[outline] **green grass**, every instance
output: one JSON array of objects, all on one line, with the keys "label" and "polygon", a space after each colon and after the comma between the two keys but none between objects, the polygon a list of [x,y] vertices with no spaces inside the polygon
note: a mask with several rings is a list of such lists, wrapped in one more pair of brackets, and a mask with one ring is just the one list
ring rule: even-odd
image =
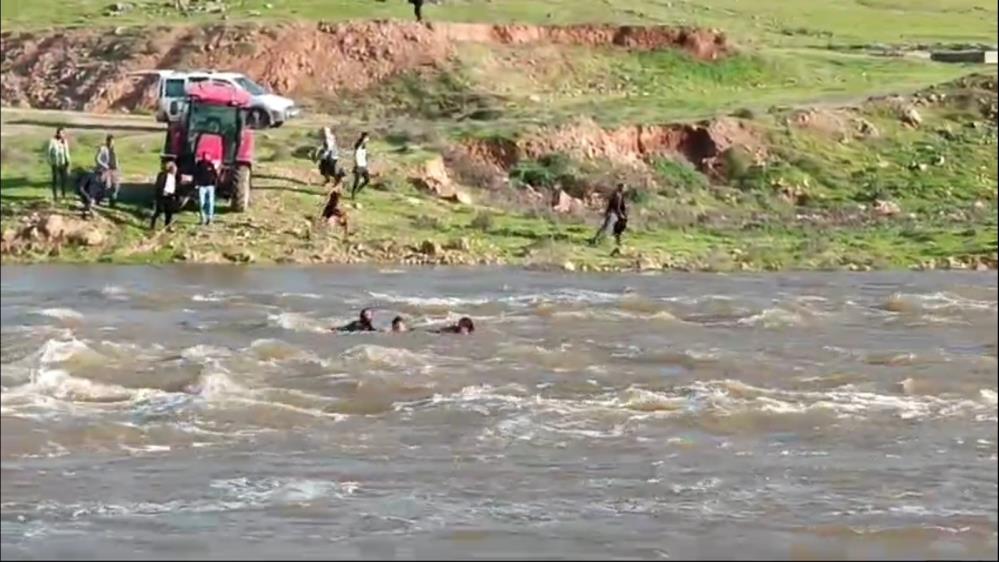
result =
[{"label": "green grass", "polygon": [[[742,42],[793,45],[818,45],[880,42],[891,43],[975,42],[995,43],[997,35],[997,8],[995,3],[985,0],[949,0],[945,2],[926,0],[806,0],[798,2],[776,2],[768,0],[620,0],[612,2],[565,0],[450,0],[444,5],[426,5],[425,14],[430,21],[522,22],[559,24],[591,22],[626,24],[690,24],[716,27],[725,30]],[[150,8],[162,4],[163,0],[130,0],[137,8],[121,16],[105,16],[108,0],[78,0],[70,3],[51,0],[4,0],[0,20],[5,30],[75,25],[128,25],[162,23],[166,16]],[[237,0],[229,3],[228,21],[256,20],[277,21],[292,19],[338,20],[382,18],[412,19],[411,5],[401,0]],[[186,20],[194,22],[220,21],[220,15],[197,15]]]},{"label": "green grass", "polygon": [[[598,216],[566,217],[501,203],[512,192],[472,190],[476,205],[456,206],[417,193],[406,181],[405,167],[433,155],[431,148],[406,140],[380,140],[372,145],[372,160],[383,173],[377,184],[363,194],[360,208],[349,211],[357,232],[352,242],[365,248],[357,260],[401,259],[407,252],[398,250],[389,257],[377,253],[380,247],[419,247],[426,239],[445,245],[463,237],[472,247],[466,258],[526,265],[574,263],[587,269],[626,268],[641,262],[696,269],[781,269],[898,268],[954,258],[996,258],[996,126],[967,127],[972,117],[958,105],[921,109],[925,123],[918,129],[902,128],[893,112],[871,103],[859,115],[880,130],[879,138],[858,139],[833,132],[785,126],[786,113],[757,116],[755,124],[767,132],[770,163],[763,170],[745,169],[753,177],[724,186],[714,183],[682,161],[660,158],[649,169],[653,185],[632,203],[633,220],[622,256],[611,255],[609,242],[595,249],[586,244],[598,221]],[[222,211],[220,222],[207,232],[194,226],[195,213],[185,213],[176,232],[152,239],[146,229],[149,189],[146,182],[156,169],[159,133],[119,130],[119,152],[126,173],[124,203],[118,210],[100,211],[113,225],[111,244],[101,249],[66,248],[56,256],[36,252],[4,260],[47,261],[167,262],[178,259],[219,260],[246,250],[258,261],[342,261],[351,255],[336,233],[312,230],[307,223],[323,205],[324,191],[317,186],[312,163],[300,155],[312,142],[306,129],[283,128],[260,135],[260,159],[251,211],[240,216]],[[0,181],[0,208],[6,223],[33,210],[72,210],[75,204],[48,204],[48,174],[40,156],[51,127],[37,123],[5,138]],[[606,164],[574,161],[554,155],[516,167],[512,179],[541,185],[549,175],[566,184],[589,181]],[[105,131],[69,127],[77,163],[88,164]],[[900,216],[878,219],[858,209],[878,198],[891,199],[903,208]],[[780,198],[779,186],[800,185],[811,197],[797,206]],[[821,217],[817,223],[797,218],[810,215]],[[4,127],[17,121],[4,112]],[[912,162],[932,164],[922,170]]]}]

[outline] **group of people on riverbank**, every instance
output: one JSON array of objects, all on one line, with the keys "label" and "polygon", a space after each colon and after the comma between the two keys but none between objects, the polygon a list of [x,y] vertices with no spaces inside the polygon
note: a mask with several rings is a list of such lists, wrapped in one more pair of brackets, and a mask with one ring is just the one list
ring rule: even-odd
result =
[{"label": "group of people on riverbank", "polygon": [[[366,308],[360,311],[358,319],[343,326],[331,328],[332,332],[346,333],[355,332],[375,332],[380,331],[374,327],[374,313],[372,309]],[[457,323],[432,330],[431,333],[446,334],[456,334],[467,335],[473,333],[475,329],[473,320],[466,316],[459,319]],[[400,333],[410,331],[408,325],[403,317],[397,316],[392,319],[390,328],[386,331]]]},{"label": "group of people on riverbank", "polygon": [[[350,234],[347,215],[341,204],[340,184],[347,174],[340,166],[340,156],[335,135],[329,126],[322,128],[319,133],[320,143],[313,153],[320,174],[323,178],[323,187],[332,182],[332,187],[327,197],[321,216],[326,225],[340,225],[343,229],[346,236]],[[627,228],[628,220],[625,189],[624,183],[619,183],[611,194],[604,212],[604,219],[601,226],[590,240],[590,245],[595,245],[611,230],[618,247],[621,243],[621,237]],[[350,191],[351,199],[356,199],[357,194],[370,183],[370,174],[368,168],[368,151],[367,146],[370,136],[368,132],[362,132],[353,147],[354,158],[353,185]]]},{"label": "group of people on riverbank", "polygon": [[[112,207],[116,205],[120,188],[120,168],[113,135],[109,133],[96,152],[92,171],[78,168],[74,180],[77,194],[82,202],[84,216],[90,216],[94,205],[99,205],[107,197]],[[313,153],[325,186],[333,182],[321,214],[322,220],[329,226],[340,225],[346,237],[350,234],[348,216],[342,205],[341,183],[348,174],[340,163],[340,152],[335,135],[330,127],[320,129],[320,143]],[[153,211],[149,227],[154,230],[161,215],[166,227],[170,228],[175,213],[186,204],[187,198],[180,193],[180,180],[175,162],[166,162],[156,178],[154,186]],[[213,224],[215,207],[215,187],[219,178],[219,172],[208,154],[200,154],[193,173],[194,188],[198,198],[199,225]],[[48,144],[46,155],[51,169],[51,188],[54,201],[66,197],[72,159],[64,129],[60,126]],[[590,245],[595,245],[611,230],[618,246],[629,222],[624,185],[619,183],[608,200],[602,225],[590,240]],[[351,199],[355,199],[371,182],[368,160],[369,132],[362,132],[353,145],[353,182],[349,192]]]},{"label": "group of people on riverbank", "polygon": [[[343,228],[345,236],[350,235],[347,214],[341,205],[341,197],[340,184],[347,174],[340,164],[340,155],[335,134],[330,127],[323,127],[320,131],[320,145],[314,150],[314,158],[318,165],[318,170],[323,179],[323,186],[333,182],[322,213],[322,219],[329,225],[337,224]],[[353,184],[350,191],[351,199],[355,199],[360,192],[370,184],[371,177],[368,167],[368,143],[370,136],[368,132],[362,132],[353,145],[354,166],[353,171]]]},{"label": "group of people on riverbank", "polygon": [[[116,204],[120,187],[120,174],[113,134],[108,134],[105,138],[105,142],[98,148],[94,157],[94,166],[91,172],[81,167],[77,169],[72,180],[75,185],[75,190],[84,205],[84,215],[91,215],[93,206],[101,203],[106,197],[113,208]],[[63,127],[58,127],[46,147],[46,160],[51,170],[51,188],[53,201],[67,197],[67,185],[70,181],[72,160],[69,144]]]}]

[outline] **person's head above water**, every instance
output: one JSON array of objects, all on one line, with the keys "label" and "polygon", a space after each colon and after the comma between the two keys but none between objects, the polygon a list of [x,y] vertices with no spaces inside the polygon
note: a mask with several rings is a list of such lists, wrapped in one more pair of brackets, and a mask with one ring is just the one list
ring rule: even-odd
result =
[{"label": "person's head above water", "polygon": [[391,329],[394,332],[404,332],[408,331],[408,327],[404,320],[401,316],[397,316],[392,320]]},{"label": "person's head above water", "polygon": [[370,308],[365,308],[360,311],[359,318],[360,322],[369,325],[371,325],[373,321],[373,312]]},{"label": "person's head above water", "polygon": [[457,324],[457,333],[464,334],[469,334],[475,331],[474,324],[470,317],[462,317]]}]

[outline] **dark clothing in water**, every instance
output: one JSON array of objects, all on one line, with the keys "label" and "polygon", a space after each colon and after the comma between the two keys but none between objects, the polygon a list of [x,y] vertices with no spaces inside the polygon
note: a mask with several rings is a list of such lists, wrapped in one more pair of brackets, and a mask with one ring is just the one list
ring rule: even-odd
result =
[{"label": "dark clothing in water", "polygon": [[374,331],[376,331],[371,323],[358,319],[344,326],[337,328],[336,331],[345,332]]}]

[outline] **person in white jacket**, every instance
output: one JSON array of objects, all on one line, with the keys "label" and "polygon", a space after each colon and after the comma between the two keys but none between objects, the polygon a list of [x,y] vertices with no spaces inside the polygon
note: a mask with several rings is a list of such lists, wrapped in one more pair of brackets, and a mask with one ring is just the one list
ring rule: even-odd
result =
[{"label": "person in white jacket", "polygon": [[359,192],[370,183],[370,175],[368,170],[367,149],[367,143],[369,136],[367,132],[362,132],[354,147],[355,164],[354,171],[354,180],[350,198],[354,199]]}]

